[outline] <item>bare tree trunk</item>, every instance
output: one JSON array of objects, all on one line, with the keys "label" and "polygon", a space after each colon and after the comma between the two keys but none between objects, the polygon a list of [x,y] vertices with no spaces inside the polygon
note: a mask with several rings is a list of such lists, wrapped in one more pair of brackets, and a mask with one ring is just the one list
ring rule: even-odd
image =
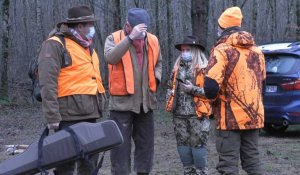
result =
[{"label": "bare tree trunk", "polygon": [[[3,71],[4,67],[3,66],[3,53],[2,48],[3,36],[4,28],[3,30],[3,26],[4,25],[0,25],[0,98],[2,97],[4,93],[2,92],[3,90],[1,89],[3,89],[2,85],[4,82],[4,80],[2,80],[2,76],[4,72]],[[0,20],[1,24],[3,24],[3,0],[0,0]]]},{"label": "bare tree trunk", "polygon": [[296,26],[297,30],[296,28],[296,40],[299,41],[300,39],[300,1],[298,0],[297,0],[296,7],[296,16],[297,14]]},{"label": "bare tree trunk", "polygon": [[103,56],[103,48],[106,37],[114,31],[121,29],[125,23],[128,9],[135,7],[145,8],[149,13],[151,17],[151,24],[148,31],[156,35],[159,39],[163,61],[163,80],[162,85],[168,79],[174,63],[179,53],[173,46],[182,40],[185,35],[195,34],[198,35],[209,52],[217,38],[218,18],[225,9],[232,6],[237,6],[241,7],[243,15],[242,29],[252,33],[257,43],[260,44],[275,41],[288,41],[300,39],[300,0],[229,0],[154,0],[150,1],[146,0],[49,0],[0,0],[0,5],[1,10],[0,20],[2,24],[0,28],[1,33],[0,42],[0,97],[7,94],[7,89],[12,98],[19,99],[30,95],[31,82],[27,75],[29,61],[33,58],[37,56],[39,48],[57,22],[61,21],[67,17],[67,9],[76,5],[88,5],[94,10],[95,16],[99,19],[96,22],[96,36],[94,42],[95,47],[100,59],[101,76],[106,87],[107,87],[107,65],[104,61]]},{"label": "bare tree trunk", "polygon": [[0,101],[7,100],[8,94],[8,79],[7,75],[8,59],[8,51],[9,53],[8,46],[8,30],[9,10],[9,0],[5,0],[3,1],[2,1],[0,6],[1,12],[1,21],[3,21],[1,27],[1,35],[2,33],[0,40],[0,56],[1,54],[0,63]]},{"label": "bare tree trunk", "polygon": [[192,30],[194,35],[198,36],[202,44],[206,47],[207,43],[207,39],[208,23],[208,15],[209,5],[209,1],[205,0],[193,0],[192,3],[192,14],[191,12],[192,18]]}]

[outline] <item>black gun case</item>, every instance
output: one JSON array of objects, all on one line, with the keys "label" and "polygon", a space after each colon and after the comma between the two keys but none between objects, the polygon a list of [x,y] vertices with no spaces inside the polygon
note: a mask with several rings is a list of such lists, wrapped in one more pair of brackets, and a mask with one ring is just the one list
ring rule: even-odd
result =
[{"label": "black gun case", "polygon": [[[0,165],[0,175],[5,175],[34,174],[40,171],[56,167],[58,165],[79,159],[92,154],[109,150],[123,143],[123,138],[117,124],[111,120],[97,123],[91,123],[83,122],[73,125],[66,129],[57,132],[49,136],[41,136],[40,140],[31,144],[26,151],[7,160],[3,161]],[[48,135],[49,130],[45,130],[43,135]]]}]

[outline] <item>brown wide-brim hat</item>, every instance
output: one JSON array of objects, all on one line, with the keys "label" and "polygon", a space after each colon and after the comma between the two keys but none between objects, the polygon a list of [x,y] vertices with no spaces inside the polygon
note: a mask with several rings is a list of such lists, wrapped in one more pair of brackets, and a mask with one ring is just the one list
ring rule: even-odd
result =
[{"label": "brown wide-brim hat", "polygon": [[190,45],[199,47],[202,51],[205,51],[205,47],[201,44],[198,37],[194,35],[188,35],[190,36],[186,36],[182,42],[175,45],[175,48],[181,51],[181,45]]},{"label": "brown wide-brim hat", "polygon": [[87,6],[77,6],[70,8],[68,11],[68,16],[65,20],[58,23],[57,26],[60,26],[62,24],[80,23],[89,22],[93,22],[97,20],[94,15],[91,9]]}]

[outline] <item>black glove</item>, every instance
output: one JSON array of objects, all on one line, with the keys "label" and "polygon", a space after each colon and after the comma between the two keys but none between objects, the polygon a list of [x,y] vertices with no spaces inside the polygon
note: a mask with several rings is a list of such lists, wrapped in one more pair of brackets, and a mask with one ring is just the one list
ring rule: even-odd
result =
[{"label": "black glove", "polygon": [[159,86],[160,82],[156,77],[156,82],[157,88]]}]

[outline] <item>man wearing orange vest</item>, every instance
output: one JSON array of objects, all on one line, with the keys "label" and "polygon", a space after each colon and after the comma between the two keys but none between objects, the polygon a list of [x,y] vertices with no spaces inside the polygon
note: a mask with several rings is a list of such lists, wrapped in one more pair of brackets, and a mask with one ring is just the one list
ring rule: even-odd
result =
[{"label": "man wearing orange vest", "polygon": [[263,171],[259,156],[258,144],[259,130],[264,126],[264,109],[262,101],[263,86],[266,76],[264,56],[262,52],[256,45],[253,36],[249,33],[241,29],[241,25],[243,16],[239,7],[232,7],[225,10],[218,19],[218,40],[211,52],[206,72],[206,76],[204,85],[203,94],[210,99],[215,99],[214,106],[214,114],[216,122],[216,146],[219,156],[219,161],[217,165],[217,169],[220,174],[226,175],[230,174],[235,175],[239,174],[238,164],[240,159],[242,167],[248,174],[255,175],[262,175]]},{"label": "man wearing orange vest", "polygon": [[[48,128],[56,131],[80,122],[95,122],[101,115],[102,107],[105,102],[105,91],[102,82],[99,67],[99,59],[95,51],[92,46],[93,38],[95,31],[94,23],[95,19],[93,14],[90,8],[86,6],[77,6],[69,9],[67,20],[60,23],[56,26],[60,29],[53,32],[54,36],[51,36],[43,43],[38,60],[39,79],[41,88],[42,106],[44,115],[48,124]],[[91,174],[97,161],[98,155],[91,156],[91,165],[82,160],[78,161],[77,169],[78,174]],[[59,175],[66,175],[73,174],[75,167],[75,162],[66,164],[56,168],[55,172]]]},{"label": "man wearing orange vest", "polygon": [[124,138],[124,143],[118,148],[111,150],[111,163],[112,167],[111,171],[113,175],[128,175],[131,171],[131,137],[135,143],[134,164],[134,169],[139,175],[148,174],[151,170],[153,162],[154,142],[154,132],[153,111],[156,105],[156,95],[157,87],[161,79],[162,61],[159,43],[157,37],[147,31],[150,21],[150,17],[146,10],[139,8],[133,8],[128,11],[127,21],[123,29],[115,32],[108,36],[105,42],[105,48],[104,50],[105,60],[108,64],[109,70],[109,85],[110,99],[109,104],[110,118],[118,124]]}]

